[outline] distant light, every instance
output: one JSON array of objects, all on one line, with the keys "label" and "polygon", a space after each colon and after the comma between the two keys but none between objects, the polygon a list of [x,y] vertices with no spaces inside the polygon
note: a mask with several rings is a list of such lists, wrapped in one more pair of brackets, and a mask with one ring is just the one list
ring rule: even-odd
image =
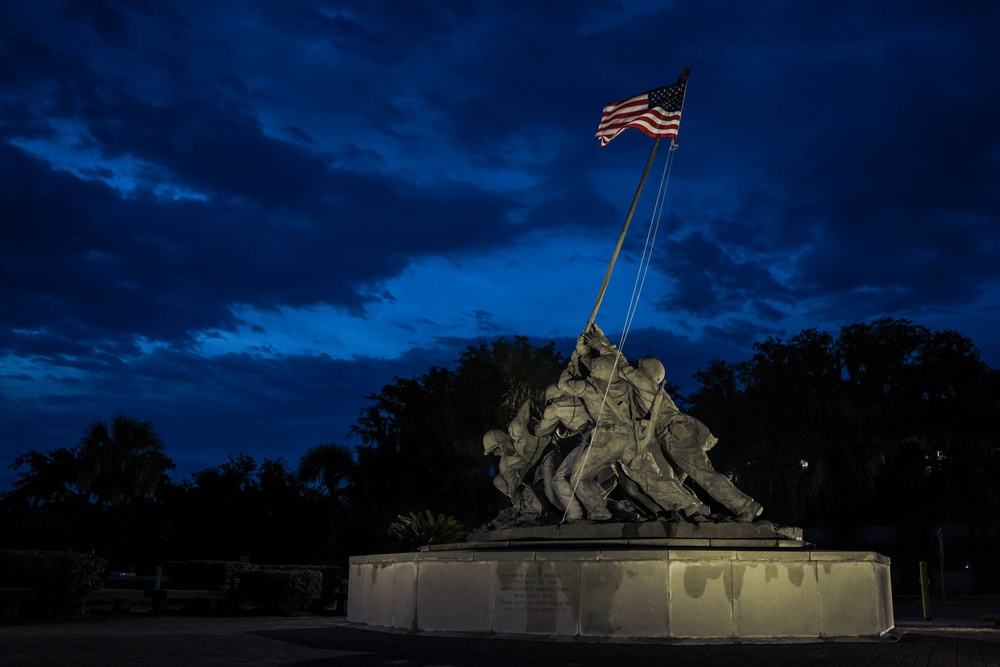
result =
[{"label": "distant light", "polygon": [[805,459],[801,459],[800,461],[800,465],[803,470],[808,470],[809,466],[809,462]]}]

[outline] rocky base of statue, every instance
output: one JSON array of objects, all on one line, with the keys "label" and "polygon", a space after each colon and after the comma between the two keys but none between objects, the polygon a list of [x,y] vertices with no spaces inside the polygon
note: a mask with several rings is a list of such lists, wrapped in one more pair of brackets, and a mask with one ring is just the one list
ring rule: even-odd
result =
[{"label": "rocky base of statue", "polygon": [[489,524],[469,533],[465,543],[424,546],[421,551],[434,551],[458,549],[524,547],[529,544],[539,547],[556,548],[568,546],[573,548],[594,547],[606,547],[611,543],[623,547],[661,547],[670,546],[690,548],[803,548],[811,546],[803,540],[802,528],[774,524],[768,521],[745,522],[718,516],[718,520],[698,523],[656,520],[642,521],[609,521],[593,522],[585,520],[562,524],[536,525],[523,524],[498,527]]},{"label": "rocky base of statue", "polygon": [[679,511],[662,511],[656,516],[649,516],[632,508],[627,501],[623,502],[607,498],[606,505],[611,518],[597,521],[579,518],[572,521],[566,520],[565,513],[551,506],[544,508],[525,511],[523,507],[513,506],[504,509],[493,519],[474,530],[473,533],[484,533],[514,528],[525,528],[566,525],[572,523],[587,526],[621,523],[684,523],[696,525],[711,524],[749,523],[755,521],[764,510],[760,505],[752,501],[743,517],[719,513],[703,514],[699,512],[687,515]]},{"label": "rocky base of statue", "polygon": [[[557,525],[570,522],[564,520],[562,511],[550,506],[546,508],[533,508],[526,511],[523,507],[511,506],[503,510],[493,519],[474,531],[478,533],[509,528]],[[572,521],[588,525],[597,523],[614,522],[631,522],[647,520],[682,521],[683,517],[677,512],[666,513],[660,518],[647,518],[616,501],[610,501],[606,504],[612,518],[600,522],[578,519]],[[715,515],[713,520],[725,520],[721,516]]]}]

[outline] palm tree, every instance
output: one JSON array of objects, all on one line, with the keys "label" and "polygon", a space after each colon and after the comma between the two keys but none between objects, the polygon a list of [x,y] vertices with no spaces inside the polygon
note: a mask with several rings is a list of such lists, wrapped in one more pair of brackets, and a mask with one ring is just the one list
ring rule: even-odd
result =
[{"label": "palm tree", "polygon": [[80,465],[80,486],[85,495],[95,497],[97,503],[117,507],[139,499],[152,497],[167,471],[175,467],[172,461],[163,453],[164,443],[156,433],[151,422],[128,417],[118,414],[112,418],[110,424],[102,420],[93,422],[81,438],[78,449]]},{"label": "palm tree", "polygon": [[351,452],[346,446],[334,444],[322,444],[308,450],[300,460],[299,471],[299,476],[302,481],[309,484],[319,484],[326,489],[331,499],[337,499],[342,495],[344,486],[354,468],[354,460]]}]

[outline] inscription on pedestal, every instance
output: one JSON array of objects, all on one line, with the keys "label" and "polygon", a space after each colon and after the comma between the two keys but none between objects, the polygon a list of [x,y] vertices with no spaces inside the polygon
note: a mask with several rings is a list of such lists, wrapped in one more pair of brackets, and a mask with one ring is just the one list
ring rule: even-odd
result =
[{"label": "inscription on pedestal", "polygon": [[557,633],[574,632],[577,625],[579,605],[579,565],[571,562],[539,562],[511,563],[499,562],[497,566],[497,579],[495,583],[494,614],[494,629],[499,632],[546,632]]},{"label": "inscription on pedestal", "polygon": [[505,612],[525,611],[529,612],[568,613],[573,603],[566,597],[572,593],[571,587],[560,585],[558,575],[553,573],[515,573],[500,574],[500,590],[497,602]]}]

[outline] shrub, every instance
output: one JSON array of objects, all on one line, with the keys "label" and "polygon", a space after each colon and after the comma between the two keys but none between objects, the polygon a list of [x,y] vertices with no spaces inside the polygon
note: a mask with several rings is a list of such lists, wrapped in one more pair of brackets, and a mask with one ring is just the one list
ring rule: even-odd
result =
[{"label": "shrub", "polygon": [[292,568],[282,569],[261,568],[243,573],[240,579],[238,594],[242,601],[254,606],[259,606],[270,612],[288,614],[303,611],[313,606],[320,598],[322,589],[323,577],[322,573],[315,569]]},{"label": "shrub", "polygon": [[35,599],[22,604],[22,616],[26,618],[57,618],[82,613],[87,597],[92,593],[102,588],[105,575],[106,560],[94,555],[69,552],[0,550],[0,587],[34,588],[36,592]]},{"label": "shrub", "polygon": [[399,515],[389,528],[389,534],[399,546],[410,549],[417,549],[422,545],[452,543],[464,540],[468,532],[455,518],[441,514],[435,515],[426,510],[422,512],[415,512],[408,515]]},{"label": "shrub", "polygon": [[169,584],[171,589],[218,590],[228,593],[232,597],[239,588],[242,576],[258,567],[249,563],[236,561],[193,560],[191,561],[171,561],[168,566]]},{"label": "shrub", "polygon": [[320,596],[315,606],[319,607],[334,602],[347,591],[345,581],[347,577],[346,571],[343,567],[334,565],[265,565],[260,568],[267,569],[282,570],[297,569],[318,571],[321,575],[322,579]]}]

